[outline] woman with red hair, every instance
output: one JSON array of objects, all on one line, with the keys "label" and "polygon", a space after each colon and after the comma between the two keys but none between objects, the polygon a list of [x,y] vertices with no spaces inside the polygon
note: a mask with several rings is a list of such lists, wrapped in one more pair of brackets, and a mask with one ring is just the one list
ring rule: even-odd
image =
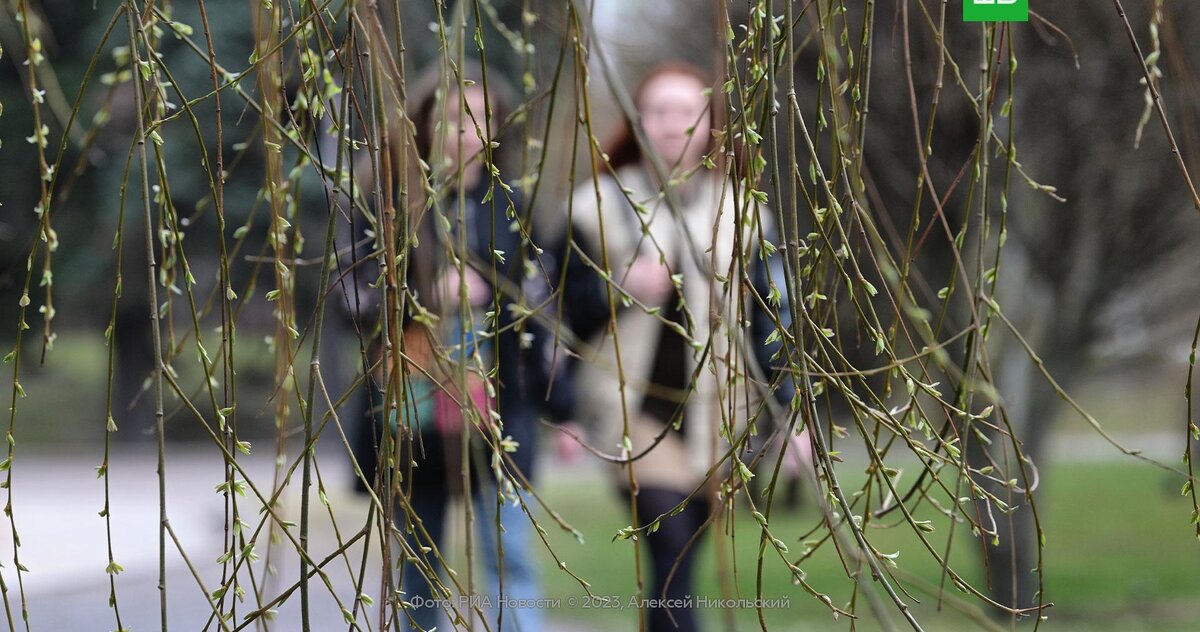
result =
[{"label": "woman with red hair", "polygon": [[[715,491],[730,449],[749,462],[743,429],[759,412],[764,395],[772,395],[788,410],[795,389],[789,374],[771,369],[779,344],[765,344],[777,324],[790,325],[781,258],[761,249],[761,236],[773,236],[772,216],[726,170],[734,162],[721,159],[730,149],[712,98],[712,81],[702,72],[684,64],[668,63],[651,70],[633,94],[638,120],[625,139],[611,150],[603,172],[575,192],[569,211],[574,247],[568,262],[565,304],[572,327],[582,341],[576,383],[577,417],[599,435],[600,450],[619,449],[617,479],[651,555],[652,592],[645,595],[650,630],[693,630],[698,627],[689,604],[697,538],[720,505]],[[642,143],[633,131],[640,124]],[[756,306],[770,304],[770,313]]]}]

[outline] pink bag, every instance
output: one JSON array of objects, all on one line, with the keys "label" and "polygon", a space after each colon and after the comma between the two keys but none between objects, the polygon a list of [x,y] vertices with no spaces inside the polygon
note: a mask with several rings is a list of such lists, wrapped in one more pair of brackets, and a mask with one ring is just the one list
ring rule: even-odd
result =
[{"label": "pink bag", "polygon": [[[443,436],[460,434],[462,429],[463,415],[463,409],[459,402],[448,391],[454,389],[450,388],[438,388],[435,393],[435,418],[437,431]],[[485,382],[478,375],[470,374],[467,379],[467,393],[469,397],[468,406],[472,407],[478,414],[483,423],[490,423],[490,411],[494,406],[494,402],[488,396]]]}]

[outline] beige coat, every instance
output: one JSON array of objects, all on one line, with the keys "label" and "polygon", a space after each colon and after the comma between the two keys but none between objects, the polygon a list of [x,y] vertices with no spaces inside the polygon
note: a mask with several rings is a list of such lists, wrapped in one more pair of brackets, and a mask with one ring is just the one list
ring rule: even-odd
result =
[{"label": "beige coat", "polygon": [[[699,173],[672,195],[680,216],[673,215],[658,185],[637,165],[618,170],[619,183],[608,175],[577,189],[572,206],[572,226],[596,249],[595,262],[600,266],[601,219],[608,265],[617,284],[636,257],[659,257],[664,252],[681,280],[692,353],[687,359],[686,374],[691,377],[699,361],[705,362],[685,407],[686,433],[669,432],[648,454],[632,463],[639,486],[655,486],[689,492],[703,481],[709,468],[724,456],[730,445],[720,430],[727,423],[736,433],[757,401],[748,404],[744,385],[746,345],[729,344],[736,337],[744,336],[749,327],[735,318],[742,267],[731,268],[735,245],[744,253],[741,259],[749,265],[757,255],[759,226],[769,235],[769,216],[755,205],[737,201],[732,185],[706,172]],[[590,426],[599,449],[620,454],[643,452],[664,429],[661,423],[640,413],[664,319],[634,305],[617,309],[616,336],[606,327],[583,347],[577,384],[579,419]],[[617,479],[628,485],[628,466],[622,466]],[[642,206],[635,210],[621,190],[629,192],[628,199]],[[728,284],[717,280],[717,276],[732,279]],[[603,201],[597,204],[596,185]],[[618,376],[627,378],[623,390]],[[740,218],[741,240],[736,239]],[[623,441],[627,424],[629,441]]]}]

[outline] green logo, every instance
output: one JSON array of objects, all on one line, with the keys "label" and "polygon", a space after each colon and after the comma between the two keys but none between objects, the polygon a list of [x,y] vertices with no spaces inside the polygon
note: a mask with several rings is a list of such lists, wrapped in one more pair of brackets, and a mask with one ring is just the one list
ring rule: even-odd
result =
[{"label": "green logo", "polygon": [[1029,18],[1029,0],[963,0],[963,18],[965,22],[982,22],[986,21],[1007,22],[1027,22]]}]

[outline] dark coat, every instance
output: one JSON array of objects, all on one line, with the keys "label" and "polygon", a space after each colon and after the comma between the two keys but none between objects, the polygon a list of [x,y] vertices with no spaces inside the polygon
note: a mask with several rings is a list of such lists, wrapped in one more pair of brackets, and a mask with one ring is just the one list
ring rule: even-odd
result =
[{"label": "dark coat", "polygon": [[[520,234],[509,229],[514,223],[509,214],[522,215],[523,198],[515,191],[505,194],[497,184],[492,198],[485,203],[489,183],[487,178],[481,178],[481,184],[466,192],[465,225],[471,232],[466,239],[472,266],[491,284],[494,297],[497,284],[503,288],[497,334],[492,339],[496,368],[495,381],[497,397],[496,407],[503,425],[503,434],[518,443],[517,451],[508,454],[515,466],[527,477],[532,477],[540,417],[561,422],[569,417],[572,406],[568,380],[556,380],[552,389],[546,349],[551,340],[551,328],[531,318],[521,319],[507,306],[518,299],[510,294],[515,288],[521,295],[520,304],[533,305],[549,296],[548,282],[556,273],[555,247],[545,248],[542,256],[537,256]],[[459,474],[458,463],[445,457],[448,452],[441,437],[431,429],[414,439],[418,467],[413,473],[421,485],[442,485]],[[365,480],[375,481],[378,459],[377,447],[382,436],[382,415],[369,416],[359,425],[353,444],[355,457],[362,468]],[[442,257],[441,247],[423,236],[419,250]],[[456,196],[452,193],[442,204],[443,212],[453,219],[458,205]],[[536,258],[534,279],[525,279],[526,261]],[[419,266],[410,264],[408,281],[413,288],[412,275]],[[376,409],[383,393],[373,387]],[[428,215],[423,223],[427,225],[440,220]],[[523,335],[529,340],[527,345],[521,345]],[[534,235],[533,241],[538,244],[541,237]],[[547,243],[559,241],[546,236]],[[405,326],[409,315],[402,315]]]}]

